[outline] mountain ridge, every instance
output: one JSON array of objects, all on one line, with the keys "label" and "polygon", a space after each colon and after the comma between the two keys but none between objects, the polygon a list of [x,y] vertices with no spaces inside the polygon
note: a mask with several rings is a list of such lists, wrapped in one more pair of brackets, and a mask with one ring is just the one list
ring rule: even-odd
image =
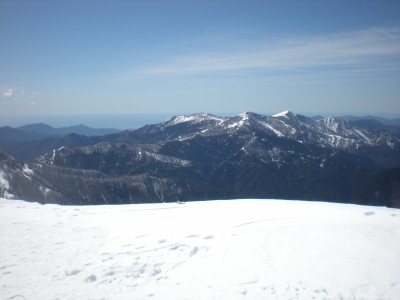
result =
[{"label": "mountain ridge", "polygon": [[[172,117],[163,122],[144,126],[136,130],[127,130],[104,136],[91,138],[75,136],[68,145],[66,140],[56,140],[57,142],[40,143],[44,148],[35,154],[34,162],[30,163],[35,170],[53,170],[74,175],[65,175],[66,186],[73,185],[72,178],[83,183],[82,198],[84,203],[116,203],[147,202],[173,200],[200,200],[224,198],[276,198],[321,200],[392,206],[396,206],[400,195],[399,187],[400,149],[400,135],[383,127],[371,129],[360,127],[350,121],[331,117],[317,120],[287,111],[271,116],[248,112],[231,117],[221,117],[204,113]],[[66,191],[59,182],[51,183],[46,172],[35,171],[48,179],[38,181],[47,183],[44,189],[54,190],[63,195],[62,202],[74,201],[79,194]],[[97,175],[85,180],[87,170]],[[13,182],[10,186],[8,193],[13,194]],[[104,190],[104,182],[108,182],[109,190]],[[17,174],[22,172],[23,167],[19,167]]]}]

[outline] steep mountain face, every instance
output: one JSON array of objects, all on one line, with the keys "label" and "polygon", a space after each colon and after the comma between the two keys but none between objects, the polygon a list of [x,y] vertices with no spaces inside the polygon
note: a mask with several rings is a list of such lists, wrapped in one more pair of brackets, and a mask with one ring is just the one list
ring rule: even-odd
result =
[{"label": "steep mountain face", "polygon": [[80,169],[93,169],[98,170],[108,175],[115,176],[151,173],[163,173],[173,171],[179,168],[191,167],[190,161],[164,155],[149,151],[139,147],[125,144],[104,142],[98,144],[74,149],[62,147],[56,150],[39,158],[38,162],[44,164],[49,164]]},{"label": "steep mountain face", "polygon": [[0,197],[9,198],[20,198],[31,201],[36,201],[41,203],[84,204],[127,203],[150,202],[157,202],[166,200],[171,201],[177,200],[185,193],[182,193],[183,188],[173,180],[166,178],[159,178],[145,174],[133,176],[120,176],[117,178],[95,170],[87,170],[67,168],[48,164],[27,163],[15,159],[3,152],[0,152]]},{"label": "steep mountain face", "polygon": [[[47,173],[56,170],[67,184],[59,184],[54,179],[50,188],[64,197],[62,201],[69,203],[81,198],[84,203],[150,202],[181,199],[254,198],[312,199],[392,206],[396,206],[400,197],[400,134],[381,127],[367,128],[343,119],[329,118],[315,120],[287,111],[273,116],[268,116],[252,113],[245,113],[232,117],[220,117],[204,113],[187,116],[175,116],[164,122],[146,126],[137,130],[129,130],[80,143],[65,145],[59,143],[45,154],[38,157],[30,169],[41,170],[33,173],[47,178]],[[80,181],[86,182],[77,194],[66,196],[68,190]]]}]

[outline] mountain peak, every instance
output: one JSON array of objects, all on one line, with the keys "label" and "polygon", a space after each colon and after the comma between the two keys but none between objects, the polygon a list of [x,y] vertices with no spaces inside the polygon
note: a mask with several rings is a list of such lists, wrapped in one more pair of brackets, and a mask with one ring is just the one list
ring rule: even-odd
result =
[{"label": "mountain peak", "polygon": [[242,112],[244,113],[241,113],[237,116],[243,119],[248,119],[248,118],[251,113],[247,112]]},{"label": "mountain peak", "polygon": [[18,127],[17,128],[17,129],[25,131],[37,131],[44,130],[51,131],[55,129],[49,125],[42,123],[35,123],[33,124],[29,124]]},{"label": "mountain peak", "polygon": [[291,117],[295,115],[290,111],[288,110],[281,112],[277,114],[273,115],[273,117]]},{"label": "mountain peak", "polygon": [[205,113],[194,113],[196,114],[186,115],[179,115],[171,117],[170,119],[166,121],[167,125],[175,125],[180,123],[191,122],[197,123],[202,121],[209,120],[214,120],[221,121],[224,119],[223,118],[215,116],[211,114]]}]

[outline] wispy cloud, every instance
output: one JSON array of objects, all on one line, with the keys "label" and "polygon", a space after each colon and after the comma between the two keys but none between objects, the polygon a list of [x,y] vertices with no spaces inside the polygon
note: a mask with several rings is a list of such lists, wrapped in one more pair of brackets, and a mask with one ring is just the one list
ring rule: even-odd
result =
[{"label": "wispy cloud", "polygon": [[36,104],[36,101],[39,95],[40,94],[34,91],[27,91],[24,89],[12,87],[13,88],[9,87],[1,89],[0,100],[4,101],[7,103],[27,103]]},{"label": "wispy cloud", "polygon": [[2,92],[2,96],[6,98],[9,98],[13,96],[14,92],[14,90],[10,88],[6,88],[8,89],[3,89]]},{"label": "wispy cloud", "polygon": [[181,57],[174,57],[167,61],[152,66],[144,67],[122,77],[124,79],[132,79],[147,76],[176,75],[187,75],[214,72],[242,72],[254,70],[308,70],[322,68],[326,71],[333,68],[354,70],[367,69],[385,69],[390,68],[400,70],[400,28],[374,28],[337,34],[289,38],[276,41],[264,41],[251,51],[224,52],[222,48],[212,54],[199,52],[192,55]]}]

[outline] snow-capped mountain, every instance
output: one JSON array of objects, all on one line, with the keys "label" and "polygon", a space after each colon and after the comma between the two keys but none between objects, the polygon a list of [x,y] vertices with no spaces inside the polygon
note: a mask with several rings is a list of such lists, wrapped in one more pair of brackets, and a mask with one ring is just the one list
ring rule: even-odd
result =
[{"label": "snow-capped mountain", "polygon": [[238,131],[242,132],[246,130],[262,130],[269,134],[277,137],[293,139],[293,140],[304,143],[313,143],[321,146],[342,149],[352,149],[364,146],[378,146],[399,147],[400,143],[400,138],[382,130],[377,132],[354,126],[348,120],[330,117],[315,121],[311,118],[310,118],[287,111],[271,116],[262,115],[249,112],[232,117],[219,117],[209,114],[197,114],[186,116],[176,116],[160,124],[146,126],[132,134],[147,134],[158,135],[158,139],[166,140],[177,139],[186,139],[198,135],[206,136],[208,135],[231,134]]},{"label": "snow-capped mountain", "polygon": [[[186,116],[176,116],[157,124],[148,125],[136,130],[128,130],[105,136],[82,140],[86,144],[74,144],[64,145],[60,143],[36,158],[35,163],[18,162],[33,167],[33,174],[45,177],[37,180],[42,188],[56,191],[64,202],[76,203],[78,195],[88,203],[137,202],[165,201],[167,195],[173,195],[171,199],[263,198],[311,199],[397,206],[400,195],[400,135],[394,130],[388,130],[384,127],[365,128],[343,119],[331,117],[317,120],[287,111],[271,116],[247,112],[231,117],[220,117],[203,113]],[[7,193],[29,199],[25,194],[15,192],[17,183],[9,175]],[[59,181],[66,173],[68,185],[81,186],[78,193],[67,192]],[[3,159],[3,165],[10,165],[9,159]],[[51,172],[59,172],[51,181]],[[85,180],[85,172],[90,172],[89,180]],[[111,185],[105,188],[104,181]],[[21,173],[21,167],[14,172]],[[6,176],[10,171],[3,171]],[[22,175],[13,177],[26,178]]]}]

